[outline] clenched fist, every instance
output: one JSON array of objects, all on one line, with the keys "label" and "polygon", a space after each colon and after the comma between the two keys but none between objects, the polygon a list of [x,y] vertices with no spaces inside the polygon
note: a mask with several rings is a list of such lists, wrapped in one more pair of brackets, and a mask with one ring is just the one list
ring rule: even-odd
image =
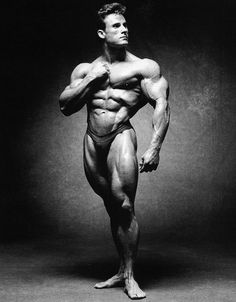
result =
[{"label": "clenched fist", "polygon": [[157,169],[157,167],[159,163],[160,158],[159,153],[159,149],[151,148],[153,149],[148,149],[141,158],[140,164],[139,165],[139,169],[140,173],[145,172],[150,172]]},{"label": "clenched fist", "polygon": [[108,76],[110,72],[110,70],[108,64],[105,62],[99,62],[95,64],[94,64],[91,69],[89,73],[89,76],[91,76],[95,78],[99,78],[108,77]]}]

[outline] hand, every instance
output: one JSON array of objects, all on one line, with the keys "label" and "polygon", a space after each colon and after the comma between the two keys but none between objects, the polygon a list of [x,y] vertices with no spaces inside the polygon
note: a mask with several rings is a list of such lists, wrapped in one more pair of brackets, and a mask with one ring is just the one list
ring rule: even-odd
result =
[{"label": "hand", "polygon": [[110,75],[110,70],[108,64],[109,63],[103,62],[99,62],[95,64],[92,68],[89,73],[89,76],[91,76],[95,78],[99,78],[108,77],[109,73]]},{"label": "hand", "polygon": [[140,164],[139,165],[139,169],[140,173],[145,172],[150,172],[157,169],[157,165],[158,167],[160,157],[159,154],[160,149],[156,149],[152,148],[154,149],[148,149],[141,158]]}]

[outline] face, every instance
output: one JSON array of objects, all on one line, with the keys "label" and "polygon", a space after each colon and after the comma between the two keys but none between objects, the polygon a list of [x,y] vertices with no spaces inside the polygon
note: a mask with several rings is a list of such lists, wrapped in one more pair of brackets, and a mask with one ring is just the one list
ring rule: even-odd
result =
[{"label": "face", "polygon": [[106,16],[104,20],[105,24],[105,28],[103,32],[103,37],[106,43],[111,46],[116,47],[123,47],[127,45],[128,45],[128,30],[126,21],[123,15],[115,14],[111,14],[107,16]]}]

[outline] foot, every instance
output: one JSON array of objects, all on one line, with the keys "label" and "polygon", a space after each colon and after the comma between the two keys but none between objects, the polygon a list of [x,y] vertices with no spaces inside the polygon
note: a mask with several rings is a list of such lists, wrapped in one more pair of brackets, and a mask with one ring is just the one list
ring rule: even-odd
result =
[{"label": "foot", "polygon": [[115,275],[109,279],[103,282],[100,282],[94,285],[96,286],[93,286],[97,289],[108,288],[119,286],[122,286],[124,283],[124,278],[123,274],[121,275],[117,275],[119,274]]},{"label": "foot", "polygon": [[128,296],[131,299],[142,299],[146,297],[146,296],[145,292],[142,291],[137,283],[134,279],[129,279],[131,280],[126,280],[125,283],[124,291]]}]

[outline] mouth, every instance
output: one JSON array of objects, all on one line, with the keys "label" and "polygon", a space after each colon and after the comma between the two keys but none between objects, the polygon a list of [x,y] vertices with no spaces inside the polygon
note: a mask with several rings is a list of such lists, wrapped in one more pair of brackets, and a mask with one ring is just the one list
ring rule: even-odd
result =
[{"label": "mouth", "polygon": [[128,40],[128,36],[121,36],[121,40],[122,39]]}]

